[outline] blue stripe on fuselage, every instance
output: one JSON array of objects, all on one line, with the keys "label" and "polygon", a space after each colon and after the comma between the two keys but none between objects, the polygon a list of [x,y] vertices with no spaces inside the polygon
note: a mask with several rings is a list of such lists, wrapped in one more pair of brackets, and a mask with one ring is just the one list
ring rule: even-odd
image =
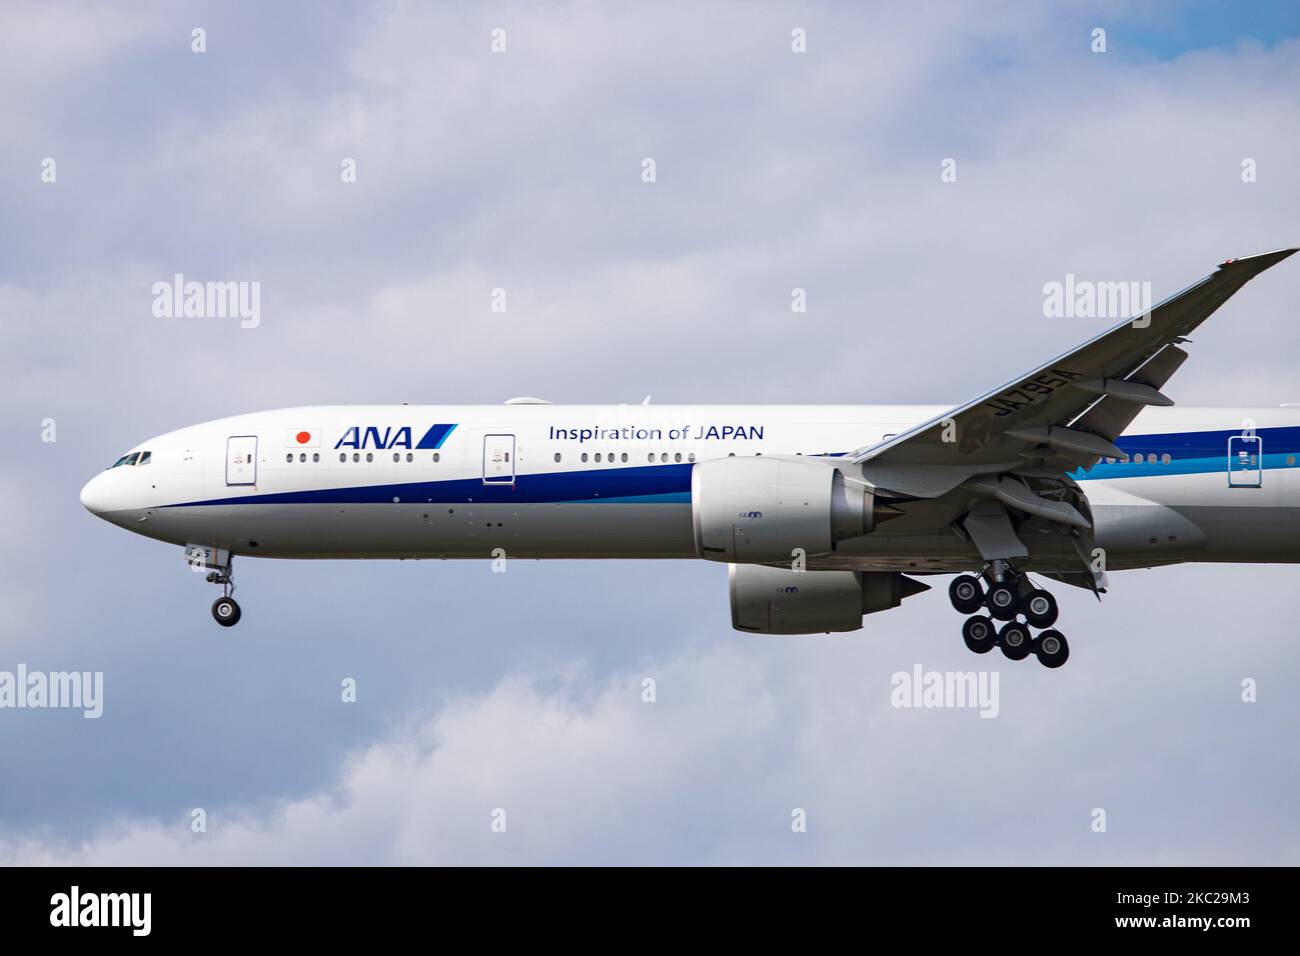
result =
[{"label": "blue stripe on fuselage", "polygon": [[[1228,439],[1244,434],[1241,430],[1228,430],[1159,433],[1144,435],[1122,436],[1114,443],[1132,459],[1141,453],[1145,461],[1111,462],[1103,459],[1086,472],[1079,468],[1069,476],[1077,480],[1118,479],[1122,478],[1196,474],[1227,473]],[[1300,448],[1300,426],[1256,428],[1254,433],[1262,442],[1264,471],[1296,467],[1295,456]],[[1165,454],[1170,456],[1170,462],[1162,461]]]},{"label": "blue stripe on fuselage", "polygon": [[403,503],[544,503],[590,502],[689,502],[692,464],[684,464],[518,475],[514,485],[484,484],[480,478],[398,483],[249,495],[179,503],[166,507],[186,507],[208,505],[312,503],[319,504],[368,504],[391,503],[397,498]]}]

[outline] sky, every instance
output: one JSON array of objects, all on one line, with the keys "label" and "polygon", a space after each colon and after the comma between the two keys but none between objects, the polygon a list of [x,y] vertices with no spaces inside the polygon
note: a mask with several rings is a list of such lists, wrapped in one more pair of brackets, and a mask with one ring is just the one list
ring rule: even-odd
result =
[{"label": "sky", "polygon": [[[0,366],[7,454],[0,461],[0,669],[102,671],[104,712],[0,709],[0,864],[1300,864],[1298,651],[1291,616],[1296,568],[1203,565],[1114,573],[1105,599],[1057,586],[1072,659],[1060,671],[967,653],[942,585],[846,635],[760,638],[731,630],[725,567],[705,562],[511,562],[503,575],[484,562],[244,562],[239,569],[240,626],[222,630],[208,615],[216,590],[188,571],[177,548],[125,533],[81,509],[79,487],[139,440],[192,423],[260,409],[318,403],[495,403],[523,394],[565,403],[961,403],[1099,332],[1110,320],[1044,318],[1042,287],[1067,275],[1150,282],[1157,300],[1190,284],[1223,260],[1300,243],[1300,15],[1293,4],[381,3],[14,4],[0,11]],[[1184,405],[1300,402],[1300,269],[1291,260],[1252,282],[1200,329],[1167,393]],[[261,321],[155,318],[151,286],[172,276],[261,283]],[[914,669],[998,673],[999,713],[893,707],[891,676]],[[806,289],[807,313],[791,313],[791,289]],[[508,291],[507,312],[490,311],[495,288]]]}]

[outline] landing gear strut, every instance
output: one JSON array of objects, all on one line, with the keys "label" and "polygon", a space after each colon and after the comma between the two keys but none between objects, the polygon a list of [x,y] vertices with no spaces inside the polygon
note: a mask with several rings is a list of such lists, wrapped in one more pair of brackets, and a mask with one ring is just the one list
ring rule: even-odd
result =
[{"label": "landing gear strut", "polygon": [[[1019,661],[1033,654],[1043,666],[1054,669],[1064,664],[1070,653],[1064,635],[1052,628],[1060,613],[1055,599],[1048,591],[1031,586],[1026,578],[1005,560],[994,560],[984,572],[987,588],[974,575],[958,575],[949,586],[950,601],[959,613],[969,615],[962,629],[964,643],[972,652],[983,654],[998,645],[1007,659]],[[985,607],[989,616],[973,614]],[[1045,629],[1035,637],[1030,628]]]},{"label": "landing gear strut", "polygon": [[223,595],[214,602],[211,609],[211,613],[218,624],[224,627],[233,627],[240,620],[242,613],[240,606],[233,598],[235,587],[233,580],[233,554],[228,558],[228,565],[224,570],[209,572],[206,577],[207,583],[214,583],[222,585]]}]

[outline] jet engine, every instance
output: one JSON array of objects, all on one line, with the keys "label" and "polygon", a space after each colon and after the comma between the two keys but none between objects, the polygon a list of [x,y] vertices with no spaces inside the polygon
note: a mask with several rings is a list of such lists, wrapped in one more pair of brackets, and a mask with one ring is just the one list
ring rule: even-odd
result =
[{"label": "jet engine", "polygon": [[770,634],[806,634],[860,630],[863,615],[897,607],[903,599],[929,589],[927,585],[896,572],[817,571],[796,572],[782,568],[731,564],[729,569],[732,622],[735,629],[748,632]]},{"label": "jet engine", "polygon": [[819,459],[796,457],[757,456],[720,458],[696,464],[692,473],[692,511],[697,552],[704,559],[733,563],[789,562],[798,548],[805,556],[831,552],[839,541],[870,533],[879,522],[902,513],[877,499],[871,487],[860,478],[849,477],[836,463]]}]

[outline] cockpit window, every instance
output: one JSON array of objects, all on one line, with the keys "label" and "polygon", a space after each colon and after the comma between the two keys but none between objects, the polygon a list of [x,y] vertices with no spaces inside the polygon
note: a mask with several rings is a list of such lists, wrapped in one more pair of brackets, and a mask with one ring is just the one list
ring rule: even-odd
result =
[{"label": "cockpit window", "polygon": [[140,453],[140,457],[137,463],[137,466],[143,466],[149,464],[151,460],[151,451],[144,451]]},{"label": "cockpit window", "polygon": [[131,453],[122,457],[111,467],[115,468],[121,466],[131,466],[135,465],[140,457],[140,452]]}]

